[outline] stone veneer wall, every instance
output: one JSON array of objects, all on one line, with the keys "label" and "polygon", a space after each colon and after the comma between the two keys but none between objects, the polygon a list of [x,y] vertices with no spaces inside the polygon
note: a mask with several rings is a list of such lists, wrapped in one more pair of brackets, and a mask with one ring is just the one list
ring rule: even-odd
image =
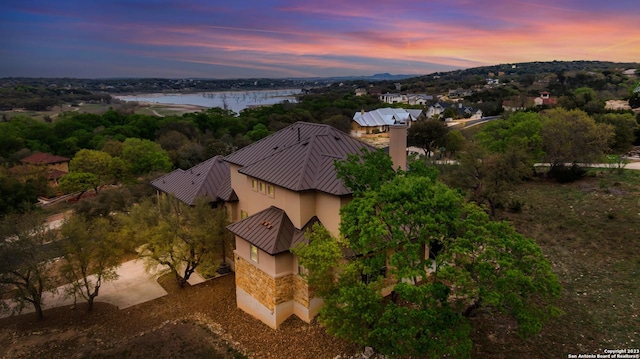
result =
[{"label": "stone veneer wall", "polygon": [[235,278],[236,282],[236,286],[241,288],[249,294],[264,306],[271,311],[274,311],[275,301],[275,279],[260,270],[255,266],[249,263],[241,257],[236,257],[235,269],[236,273]]},{"label": "stone veneer wall", "polygon": [[[283,316],[287,317],[294,314],[294,308],[296,304],[306,308],[305,313],[309,313],[310,303],[308,285],[301,276],[295,274],[291,274],[277,278],[272,277],[263,272],[254,265],[241,257],[236,257],[235,266],[235,270],[236,286],[241,289],[272,313],[278,312],[277,317]],[[286,307],[281,304],[291,303],[292,306],[284,312],[280,312]],[[304,318],[300,318],[306,321],[311,319]]]},{"label": "stone veneer wall", "polygon": [[293,279],[293,299],[304,307],[309,309],[310,295],[308,285],[306,281],[302,277],[298,275],[292,275]]}]

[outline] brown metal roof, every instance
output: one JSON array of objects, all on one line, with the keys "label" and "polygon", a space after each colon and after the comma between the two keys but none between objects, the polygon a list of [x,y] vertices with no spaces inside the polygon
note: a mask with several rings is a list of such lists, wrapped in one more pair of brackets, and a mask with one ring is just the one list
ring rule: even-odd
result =
[{"label": "brown metal roof", "polygon": [[237,196],[231,187],[230,170],[230,166],[228,162],[224,161],[222,156],[215,156],[186,170],[178,169],[154,180],[151,182],[152,186],[165,193],[174,195],[176,198],[189,205],[194,205],[197,198],[200,197],[208,198],[212,201],[237,201]]},{"label": "brown metal roof", "polygon": [[233,233],[271,255],[289,251],[294,245],[305,240],[304,231],[314,223],[319,221],[315,216],[301,229],[297,230],[283,209],[272,206],[264,210],[226,227]]},{"label": "brown metal roof", "polygon": [[358,154],[363,150],[375,150],[372,146],[362,142],[328,125],[298,122],[225,157],[226,161],[242,166],[239,172],[258,179],[295,191],[317,190],[336,195],[345,195],[351,193],[336,176],[334,165],[335,160],[346,158],[347,154]]},{"label": "brown metal roof", "polygon": [[44,164],[53,164],[67,162],[71,160],[65,157],[54,155],[47,153],[35,153],[31,155],[21,159],[20,161],[24,163],[35,164],[39,165]]}]

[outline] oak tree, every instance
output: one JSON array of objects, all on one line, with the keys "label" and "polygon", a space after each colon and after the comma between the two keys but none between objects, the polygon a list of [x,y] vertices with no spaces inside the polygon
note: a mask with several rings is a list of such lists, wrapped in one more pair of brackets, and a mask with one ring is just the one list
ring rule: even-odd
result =
[{"label": "oak tree", "polygon": [[114,235],[115,231],[109,219],[103,217],[87,218],[80,215],[74,215],[65,221],[61,228],[62,239],[59,243],[61,250],[63,261],[60,269],[63,277],[69,284],[67,294],[76,298],[78,295],[87,301],[88,305],[87,310],[92,311],[94,300],[98,295],[103,282],[112,281],[119,277],[116,271],[120,264],[120,257],[123,252],[121,246]]},{"label": "oak tree", "polygon": [[196,269],[205,264],[212,266],[222,261],[225,242],[230,234],[225,227],[227,223],[227,214],[224,207],[213,208],[203,199],[198,200],[194,206],[189,206],[172,196],[165,196],[155,202],[148,200],[132,208],[130,212],[128,226],[130,231],[129,236],[134,235],[142,244],[138,249],[139,255],[147,262],[148,268],[153,268],[159,265],[174,275],[180,287],[184,286]]},{"label": "oak tree", "polygon": [[43,216],[33,213],[22,215],[9,215],[4,217],[0,223],[0,293],[11,293],[11,298],[15,304],[8,309],[15,313],[20,313],[26,306],[34,306],[37,320],[41,320],[43,316],[43,294],[50,291],[55,292],[55,276],[51,269],[53,261],[58,255],[55,246],[51,244],[56,240],[56,234],[45,224]]},{"label": "oak tree", "polygon": [[[537,333],[545,321],[559,312],[549,302],[559,296],[560,287],[540,249],[533,241],[519,234],[508,223],[491,221],[485,212],[475,204],[465,202],[461,194],[421,171],[399,173],[383,183],[356,193],[353,200],[341,209],[340,239],[333,238],[324,230],[309,235],[309,243],[293,250],[300,258],[300,263],[309,269],[309,285],[318,288],[325,302],[319,318],[329,333],[361,345],[372,346],[380,352],[389,356],[469,357],[471,349],[471,325],[468,318],[479,308],[489,308],[513,316],[518,322],[520,335],[527,336]],[[340,247],[346,258],[337,258],[335,247]],[[361,165],[375,168],[380,165],[365,162]],[[342,173],[343,178],[355,175]]]}]

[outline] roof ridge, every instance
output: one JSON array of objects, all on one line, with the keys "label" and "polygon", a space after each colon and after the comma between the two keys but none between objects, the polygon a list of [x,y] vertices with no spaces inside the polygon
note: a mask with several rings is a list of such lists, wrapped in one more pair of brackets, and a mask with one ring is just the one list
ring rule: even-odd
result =
[{"label": "roof ridge", "polygon": [[[208,168],[205,168],[200,180],[200,185],[197,191],[198,195],[202,195],[202,191],[206,184],[207,180],[214,172],[215,168],[215,163],[217,162],[217,158],[222,156],[217,155],[201,163],[202,164],[207,163]],[[206,193],[206,195],[211,197],[212,200],[216,200],[219,196],[218,197],[219,187],[219,183],[213,181],[212,183],[213,189],[215,193]]]},{"label": "roof ridge", "polygon": [[[274,248],[272,249],[273,253],[277,249],[281,236],[283,233],[285,222],[288,221],[294,228],[295,230],[295,224],[294,226],[287,214],[283,209],[276,207],[272,205],[271,207],[273,207],[282,212],[282,214],[280,217],[280,223],[278,227],[278,230],[276,234],[275,240],[273,244]],[[289,242],[287,246],[290,247],[292,242],[293,242],[293,238],[289,238],[288,241]]]}]

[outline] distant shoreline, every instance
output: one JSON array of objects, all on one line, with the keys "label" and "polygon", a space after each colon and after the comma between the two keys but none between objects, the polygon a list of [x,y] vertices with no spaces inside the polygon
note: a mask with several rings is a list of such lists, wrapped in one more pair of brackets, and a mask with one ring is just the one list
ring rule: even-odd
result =
[{"label": "distant shoreline", "polygon": [[112,98],[126,102],[137,102],[149,106],[157,104],[177,106],[188,106],[188,108],[202,109],[219,107],[231,110],[236,113],[248,108],[252,108],[277,104],[284,101],[297,102],[297,96],[302,93],[302,89],[298,88],[292,89],[288,89],[221,91],[179,92],[163,93],[159,92],[151,93],[146,93],[123,95],[125,94],[112,95]]}]

